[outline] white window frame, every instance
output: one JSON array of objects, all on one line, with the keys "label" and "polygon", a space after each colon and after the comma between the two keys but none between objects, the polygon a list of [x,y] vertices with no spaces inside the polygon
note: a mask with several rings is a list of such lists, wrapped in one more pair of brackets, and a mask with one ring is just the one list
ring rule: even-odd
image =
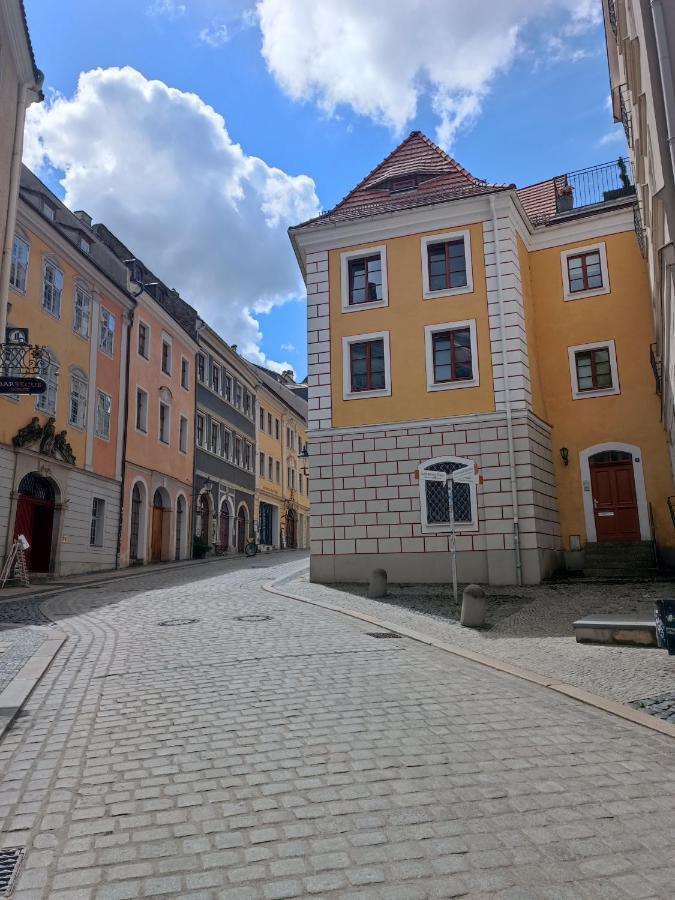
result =
[{"label": "white window frame", "polygon": [[[474,291],[473,282],[471,240],[470,231],[467,229],[422,236],[420,245],[422,270],[423,296],[425,300],[471,293]],[[440,290],[431,290],[429,280],[428,247],[431,244],[441,243],[463,239],[467,282],[465,286]]]},{"label": "white window frame", "polygon": [[90,530],[90,547],[95,548],[102,548],[104,543],[103,535],[105,519],[105,513],[106,503],[104,498],[92,497],[92,506]]},{"label": "white window frame", "polygon": [[[10,266],[10,285],[14,291],[25,295],[27,287],[28,271],[30,256],[30,244],[27,239],[16,233],[13,240],[11,261]],[[24,245],[26,249],[25,267],[21,270],[18,265],[15,256],[15,247],[18,242]],[[19,271],[23,271],[23,285],[19,286],[12,281],[11,274],[13,270],[15,275]]]},{"label": "white window frame", "polygon": [[[105,307],[101,305],[99,320],[99,336],[98,347],[101,352],[112,358],[114,354],[115,325],[116,321],[114,314]],[[110,350],[104,342],[106,335],[110,335]],[[109,326],[112,320],[112,328]]]},{"label": "white window frame", "polygon": [[[563,289],[563,300],[570,301],[604,295],[610,293],[610,286],[605,241],[594,244],[571,248],[560,252]],[[602,287],[579,292],[571,292],[570,288],[567,258],[591,252],[599,252],[603,284]]]},{"label": "white window frame", "polygon": [[[92,307],[92,293],[84,284],[76,280],[74,287],[73,300],[73,332],[83,338],[88,339],[90,335],[91,309]],[[79,295],[86,298],[86,313],[84,312],[85,306],[81,306],[82,312],[81,322],[85,327],[77,328],[78,300]]]},{"label": "white window frame", "polygon": [[[71,369],[70,373],[68,403],[68,424],[73,427],[82,431],[86,429],[87,419],[87,411],[89,391],[88,379],[83,371],[79,369]],[[78,408],[78,416],[74,421],[72,417],[72,402],[73,394],[77,391],[79,397]]]},{"label": "white window frame", "polygon": [[[432,465],[440,463],[460,463],[465,466],[474,468],[474,461],[470,459],[452,456],[444,456],[430,459],[420,465],[418,470],[419,474],[419,484],[421,519],[421,529],[423,534],[431,534],[438,533],[449,534],[452,530],[449,523],[429,523],[427,513],[426,484],[429,479],[425,478],[425,471]],[[455,522],[454,533],[474,533],[478,531],[478,524],[477,483],[469,483],[470,493],[471,511],[472,515],[471,522]]]},{"label": "white window frame", "polygon": [[[59,319],[61,314],[61,310],[64,280],[64,272],[52,259],[46,258],[43,261],[42,287],[41,294],[41,307],[43,311],[54,318]],[[48,267],[60,276],[60,287],[56,287],[55,281],[47,282],[46,274]],[[52,307],[50,310],[45,304],[45,289],[48,283],[51,289]]]},{"label": "white window frame", "polygon": [[95,433],[97,437],[103,440],[109,440],[110,438],[112,415],[112,396],[97,388],[96,393],[95,422]]},{"label": "white window frame", "polygon": [[[160,366],[161,374],[171,377],[173,370],[173,353],[172,340],[170,336],[162,332],[161,339],[161,345]],[[168,354],[167,358],[168,362],[168,368],[164,369],[163,363],[164,359],[164,347],[168,346]]]},{"label": "white window frame", "polygon": [[[164,400],[159,399],[158,408],[158,441],[166,446],[170,446],[171,442],[171,405]],[[165,441],[162,435],[162,418],[161,411],[163,407],[167,410],[167,414],[165,418],[166,428],[166,439]]]},{"label": "white window frame", "polygon": [[[145,435],[148,433],[148,419],[149,401],[148,392],[142,387],[137,385],[136,398],[135,420],[134,418],[136,432]],[[138,422],[138,410],[139,406],[138,401],[138,397],[139,393],[144,395],[145,399],[145,407],[143,420],[144,428],[139,427]]]},{"label": "white window frame", "polygon": [[41,209],[43,214],[49,221],[54,222],[55,220],[55,208],[48,202],[43,198],[41,202]]},{"label": "white window frame", "polygon": [[[181,354],[181,377],[180,375],[181,387],[182,389],[188,391],[190,390],[190,362],[188,358]],[[184,383],[183,376],[185,372],[187,377],[186,379],[187,383]]]},{"label": "white window frame", "polygon": [[80,249],[83,253],[90,255],[91,246],[91,242],[81,235],[79,243]]},{"label": "white window frame", "polygon": [[[568,355],[570,371],[572,396],[574,400],[616,395],[621,393],[618,371],[615,343],[613,339],[568,347]],[[576,353],[586,351],[605,348],[609,349],[610,365],[612,380],[612,387],[594,390],[583,391],[579,389],[576,362]]]},{"label": "white window frame", "polygon": [[[476,319],[472,320],[465,320],[425,326],[425,351],[426,369],[427,391],[431,392],[479,386],[479,376]],[[450,382],[434,382],[433,351],[433,335],[438,332],[458,330],[469,327],[470,335],[473,378],[469,379]]]},{"label": "white window frame", "polygon": [[[208,451],[218,456],[219,451],[220,437],[220,426],[218,422],[212,419],[209,421]],[[215,429],[215,443],[213,439],[214,433]]]},{"label": "white window frame", "polygon": [[[139,355],[142,359],[149,360],[151,351],[151,327],[145,320],[139,319],[139,329],[136,336],[137,355]],[[140,328],[141,324],[145,328],[146,334],[146,353],[142,353],[139,348],[140,346]]]},{"label": "white window frame", "polygon": [[[342,338],[343,373],[343,400],[352,400],[391,396],[390,346],[389,341],[389,330],[364,334],[347,336]],[[351,344],[371,341],[383,340],[384,348],[385,380],[385,388],[373,390],[351,392],[351,382],[350,349]]]},{"label": "white window frame", "polygon": [[[209,386],[212,391],[218,395],[222,395],[223,371],[221,365],[217,362],[211,359],[210,363],[209,382]],[[214,386],[214,379],[217,383],[217,386]]]},{"label": "white window frame", "polygon": [[48,351],[49,355],[49,362],[46,367],[43,376],[47,386],[45,392],[37,396],[35,407],[38,411],[55,416],[57,407],[60,367],[58,362],[52,353]]},{"label": "white window frame", "polygon": [[[386,244],[370,247],[363,247],[357,250],[348,251],[340,254],[341,290],[341,302],[342,312],[349,313],[355,312],[365,309],[383,308],[388,306],[388,289]],[[349,303],[349,262],[353,259],[373,256],[379,254],[381,259],[382,281],[382,291],[383,297],[382,301],[367,302],[351,305]]]},{"label": "white window frame", "polygon": [[187,455],[188,449],[188,420],[186,416],[181,415],[179,421],[179,452]]}]

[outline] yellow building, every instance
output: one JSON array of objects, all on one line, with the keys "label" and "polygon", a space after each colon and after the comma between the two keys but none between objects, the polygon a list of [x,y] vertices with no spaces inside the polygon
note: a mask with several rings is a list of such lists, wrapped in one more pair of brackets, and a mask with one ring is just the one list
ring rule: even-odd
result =
[{"label": "yellow building", "polygon": [[256,392],[257,409],[256,518],[259,543],[263,549],[307,548],[309,540],[309,498],[307,461],[301,456],[307,445],[307,402],[284,383],[284,377],[255,365],[253,370],[259,380]]},{"label": "yellow building", "polygon": [[289,231],[308,289],[309,422],[312,516],[312,579],[319,581],[366,580],[374,567],[384,565],[393,581],[443,581],[449,578],[448,549],[455,534],[460,580],[496,583],[536,583],[558,569],[620,565],[621,558],[651,566],[655,544],[665,562],[674,556],[675,534],[666,501],[673,489],[649,353],[652,335],[647,274],[633,219],[634,187],[616,164],[557,177],[523,189],[479,181],[419,132],[414,132],[331,211]]}]

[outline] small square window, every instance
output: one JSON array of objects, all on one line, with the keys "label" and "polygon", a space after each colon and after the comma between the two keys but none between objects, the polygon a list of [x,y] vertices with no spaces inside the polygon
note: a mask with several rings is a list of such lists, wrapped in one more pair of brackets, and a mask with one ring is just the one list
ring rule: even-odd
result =
[{"label": "small square window", "polygon": [[569,348],[569,359],[572,384],[572,394],[574,399],[580,399],[588,397],[600,397],[619,393],[618,373],[614,340],[602,343],[583,345]]},{"label": "small square window", "polygon": [[469,292],[473,290],[471,263],[470,232],[467,230],[424,237],[421,241],[423,293],[424,299],[431,299]]},{"label": "small square window", "polygon": [[570,293],[576,293],[603,287],[603,281],[600,253],[596,251],[568,256],[567,263]]},{"label": "small square window", "polygon": [[48,220],[53,221],[55,220],[55,211],[54,207],[44,200],[42,202],[42,211],[44,215]]},{"label": "small square window", "polygon": [[89,254],[91,249],[90,242],[86,238],[82,237],[80,239],[80,248],[85,254]]},{"label": "small square window", "polygon": [[476,324],[474,320],[440,324],[425,327],[425,339],[427,382],[427,390],[434,391],[479,385],[476,334]]},{"label": "small square window", "polygon": [[360,335],[343,338],[343,394],[345,400],[361,396],[387,396],[391,393],[389,369],[389,341],[388,332]]},{"label": "small square window", "polygon": [[341,254],[341,293],[342,311],[352,312],[362,308],[386,306],[388,301],[387,292],[386,246],[378,246],[359,251],[351,251]]}]

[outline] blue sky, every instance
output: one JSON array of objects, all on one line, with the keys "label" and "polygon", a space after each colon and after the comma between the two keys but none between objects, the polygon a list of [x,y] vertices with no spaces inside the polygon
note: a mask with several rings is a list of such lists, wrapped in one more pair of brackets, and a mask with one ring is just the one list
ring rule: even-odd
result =
[{"label": "blue sky", "polygon": [[[410,23],[408,0],[322,0],[320,15],[308,0],[262,0],[257,9],[239,0],[109,0],[104,4],[81,0],[25,0],[37,62],[45,73],[45,87],[63,97],[61,108],[48,107],[30,124],[26,158],[55,190],[70,203],[81,205],[111,225],[165,280],[179,288],[224,335],[264,361],[291,363],[299,377],[306,375],[304,304],[284,230],[298,218],[334,204],[411,130],[418,128],[446,144],[452,155],[477,176],[521,185],[611,159],[626,152],[621,130],[611,119],[603,32],[595,0],[505,0],[496,16],[472,12],[479,4],[465,0],[420,0],[434,12],[455,12],[434,29]],[[127,66],[141,75],[129,81],[100,76],[78,97],[76,90],[81,72]],[[209,119],[204,103],[225,118],[227,142],[220,147],[219,124]],[[179,92],[149,97],[147,83],[156,80]],[[221,199],[218,172],[220,158],[230,194]],[[183,95],[192,93],[204,102],[198,107]],[[427,51],[434,64],[423,63]]]}]

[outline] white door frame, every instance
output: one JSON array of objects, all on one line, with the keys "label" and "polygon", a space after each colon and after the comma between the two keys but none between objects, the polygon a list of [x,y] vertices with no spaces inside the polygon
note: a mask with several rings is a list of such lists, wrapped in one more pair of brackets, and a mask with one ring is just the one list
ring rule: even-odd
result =
[{"label": "white door frame", "polygon": [[645,486],[641,452],[639,446],[616,442],[609,442],[595,445],[580,451],[579,456],[583,503],[587,538],[587,542],[597,542],[597,536],[595,522],[590,471],[590,458],[600,452],[615,450],[629,453],[632,457],[634,481],[639,519],[640,534],[641,540],[648,541],[652,539],[649,518],[649,511]]}]

